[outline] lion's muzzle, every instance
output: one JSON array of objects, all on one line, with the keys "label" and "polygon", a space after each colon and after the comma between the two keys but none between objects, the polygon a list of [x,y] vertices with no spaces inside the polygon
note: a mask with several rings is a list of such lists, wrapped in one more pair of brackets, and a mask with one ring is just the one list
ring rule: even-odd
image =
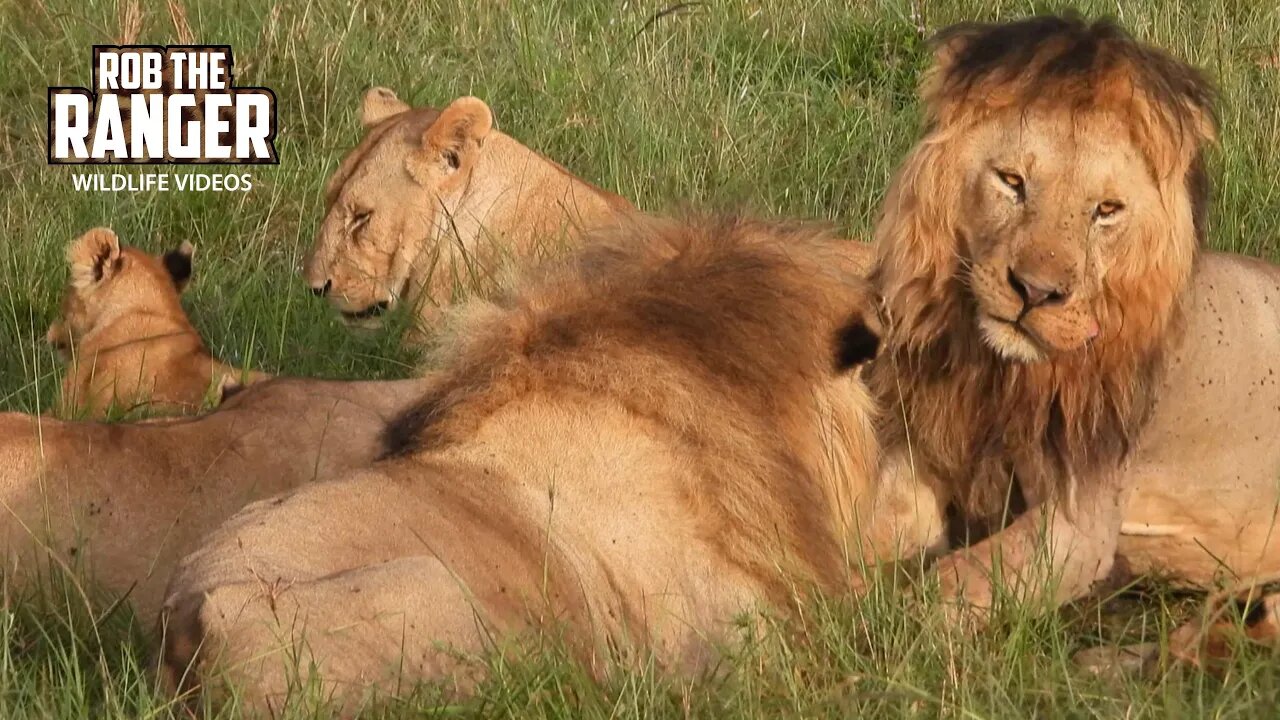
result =
[{"label": "lion's muzzle", "polygon": [[1065,303],[1073,291],[1069,285],[1062,284],[1040,279],[1028,273],[1022,272],[1010,266],[1007,273],[1007,282],[1023,303],[1023,315],[1033,308],[1048,305],[1059,305]]}]

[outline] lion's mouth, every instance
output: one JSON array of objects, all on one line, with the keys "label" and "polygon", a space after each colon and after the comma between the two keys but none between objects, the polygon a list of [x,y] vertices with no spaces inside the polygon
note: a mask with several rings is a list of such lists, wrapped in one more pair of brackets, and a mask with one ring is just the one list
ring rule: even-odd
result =
[{"label": "lion's mouth", "polygon": [[1029,334],[1029,330],[1024,326],[1022,324],[1022,319],[1025,315],[1012,319],[1005,318],[994,314],[987,314],[988,318],[997,322],[1015,329],[1024,334]]},{"label": "lion's mouth", "polygon": [[1050,354],[1047,344],[1021,322],[1021,318],[1009,319],[984,312],[978,322],[987,345],[997,352],[1007,357],[1025,362],[1035,362],[1041,360]]},{"label": "lion's mouth", "polygon": [[1022,323],[1025,313],[1017,319],[1008,319],[994,315],[989,315],[988,317],[1000,324],[1007,326],[1038,345],[1043,345],[1041,341],[1032,330]]},{"label": "lion's mouth", "polygon": [[390,308],[390,301],[381,301],[362,310],[356,311],[342,311],[343,317],[350,321],[360,321],[375,318],[381,315]]}]

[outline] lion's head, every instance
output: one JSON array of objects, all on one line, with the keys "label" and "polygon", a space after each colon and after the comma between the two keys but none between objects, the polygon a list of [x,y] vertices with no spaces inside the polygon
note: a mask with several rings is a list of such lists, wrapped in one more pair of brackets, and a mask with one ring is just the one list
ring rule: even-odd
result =
[{"label": "lion's head", "polygon": [[442,110],[411,107],[386,88],[372,88],[363,98],[360,118],[368,134],[343,160],[325,189],[326,213],[304,271],[312,292],[328,298],[350,323],[375,326],[379,315],[403,301],[416,305],[420,315],[431,315],[461,288],[470,289],[493,274],[495,262],[504,254],[526,255],[529,235],[575,225],[607,206],[628,205],[624,200],[594,188],[495,129],[491,109],[475,97],[459,97]]},{"label": "lion's head", "polygon": [[1196,248],[1198,216],[1202,213],[1200,151],[1214,135],[1211,91],[1198,72],[1126,37],[1115,25],[1056,18],[1038,18],[1013,24],[956,26],[938,36],[936,61],[925,77],[922,94],[930,127],[898,175],[880,227],[883,284],[891,312],[922,341],[948,327],[959,303],[988,346],[1007,359],[1034,362],[1081,352],[1092,340],[1149,342],[1162,335],[1173,300],[1186,284]]},{"label": "lion's head", "polygon": [[459,98],[442,112],[429,108],[413,109],[384,87],[368,90],[362,102],[361,122],[369,131],[358,147],[345,158],[325,188],[326,214],[305,271],[312,292],[327,296],[349,321],[370,318],[390,307],[405,295],[419,243],[406,240],[433,235],[436,215],[449,196],[459,194],[476,161],[480,147],[493,125],[489,107],[476,98]]},{"label": "lion's head", "polygon": [[887,346],[896,360],[881,367],[877,387],[904,412],[887,414],[890,435],[909,431],[928,448],[933,470],[959,484],[989,485],[1001,497],[1012,473],[1031,486],[1123,456],[1149,412],[1169,340],[1180,325],[1180,298],[1188,284],[1204,221],[1206,185],[1200,153],[1215,135],[1212,89],[1197,71],[1132,39],[1111,23],[1042,17],[1000,25],[965,24],[942,31],[936,42],[936,59],[921,83],[927,128],[892,182],[876,232],[878,255],[875,276],[887,322]]},{"label": "lion's head", "polygon": [[51,324],[46,334],[46,341],[60,352],[64,352],[107,321],[117,320],[130,314],[181,312],[179,296],[190,279],[195,247],[188,242],[160,256],[153,256],[135,248],[123,246],[114,232],[106,228],[94,228],[72,242],[65,253],[71,277],[61,304],[60,317]]}]

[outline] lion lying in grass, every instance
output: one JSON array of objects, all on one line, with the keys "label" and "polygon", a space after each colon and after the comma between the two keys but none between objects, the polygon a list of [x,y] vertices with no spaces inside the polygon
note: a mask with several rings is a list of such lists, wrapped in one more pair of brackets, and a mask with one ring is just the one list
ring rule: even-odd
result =
[{"label": "lion lying in grass", "polygon": [[71,243],[66,253],[71,275],[59,318],[47,331],[46,340],[68,358],[68,367],[62,384],[61,413],[68,416],[105,417],[111,409],[126,412],[142,408],[149,414],[191,414],[209,406],[224,384],[249,384],[269,377],[262,373],[235,369],[214,358],[182,308],[179,296],[191,277],[194,248],[188,243],[157,258],[121,244],[114,231],[96,227]]},{"label": "lion lying in grass", "polygon": [[[943,32],[922,89],[930,129],[897,171],[876,232],[879,255],[874,281],[884,300],[886,352],[876,363],[871,382],[884,402],[885,485],[927,488],[937,495],[936,519],[949,504],[971,529],[994,523],[996,534],[941,559],[936,570],[947,595],[983,616],[1001,592],[1058,603],[1082,595],[1120,559],[1130,572],[1159,573],[1189,584],[1209,585],[1219,577],[1267,575],[1280,569],[1280,442],[1280,269],[1257,260],[1201,251],[1207,188],[1201,153],[1214,136],[1212,90],[1197,71],[1101,22],[1039,18],[1003,25],[963,25]],[[941,545],[941,523],[906,544]],[[1003,512],[1029,509],[1001,530]]]},{"label": "lion lying in grass", "polygon": [[325,296],[350,324],[377,325],[377,316],[403,301],[416,311],[422,330],[434,325],[441,307],[449,304],[459,291],[489,290],[508,260],[524,260],[575,242],[585,228],[610,223],[616,214],[633,210],[627,200],[589,184],[493,127],[492,113],[485,103],[473,97],[458,98],[442,110],[410,107],[386,88],[373,88],[362,99],[362,122],[368,133],[329,179],[325,192],[326,213],[304,272],[314,294]]},{"label": "lion lying in grass", "polygon": [[251,501],[316,481],[334,478],[371,462],[380,451],[384,424],[430,386],[430,380],[349,383],[282,379],[248,388],[228,399],[219,410],[196,419],[164,419],[131,425],[64,421],[13,413],[0,414],[0,539],[5,553],[6,583],[18,588],[53,565],[82,569],[111,596],[128,594],[141,617],[155,617],[164,585],[177,561],[193,550],[201,537]]},{"label": "lion lying in grass", "polygon": [[294,671],[314,663],[325,689],[348,701],[368,691],[468,673],[467,655],[547,623],[565,627],[572,644],[599,669],[630,650],[652,651],[662,667],[690,668],[706,662],[718,642],[732,637],[734,615],[764,606],[783,609],[810,589],[840,592],[857,567],[860,498],[876,460],[871,401],[855,368],[875,353],[874,313],[849,245],[809,232],[742,222],[682,225],[640,220],[576,256],[572,263],[498,304],[475,302],[456,317],[440,359],[442,380],[388,431],[388,459],[338,482],[314,486],[245,508],[181,564],[170,586],[163,660],[167,680],[180,688],[212,688],[225,676],[253,703],[278,703]]}]

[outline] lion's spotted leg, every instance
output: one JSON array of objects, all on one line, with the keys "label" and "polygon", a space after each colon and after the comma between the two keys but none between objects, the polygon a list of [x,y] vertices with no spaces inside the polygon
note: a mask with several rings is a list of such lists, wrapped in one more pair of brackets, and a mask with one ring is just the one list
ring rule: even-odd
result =
[{"label": "lion's spotted leg", "polygon": [[997,597],[1008,597],[1021,602],[1048,602],[1056,606],[1086,594],[1095,582],[1107,576],[1113,566],[1123,512],[1124,493],[1112,482],[1102,486],[1078,491],[1066,502],[1051,500],[1032,507],[1004,530],[977,544],[946,555],[935,566],[944,600],[956,617],[986,622]]}]

